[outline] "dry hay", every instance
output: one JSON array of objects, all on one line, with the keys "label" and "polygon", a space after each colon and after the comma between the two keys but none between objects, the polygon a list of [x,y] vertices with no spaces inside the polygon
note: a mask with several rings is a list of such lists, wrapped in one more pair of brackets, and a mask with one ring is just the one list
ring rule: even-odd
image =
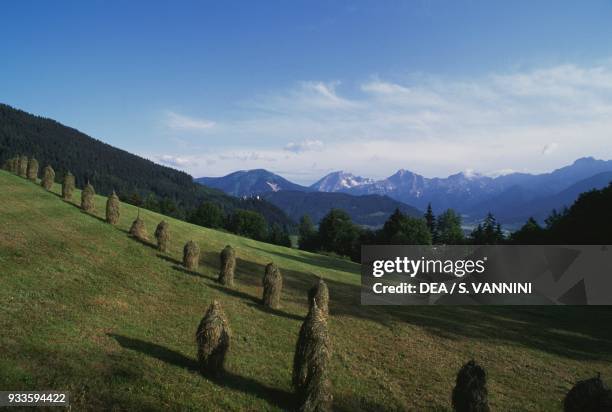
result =
[{"label": "dry hay", "polygon": [[282,275],[278,267],[274,263],[270,263],[266,266],[263,281],[263,295],[262,300],[264,305],[273,309],[278,309],[280,306],[281,290],[282,292],[283,280]]},{"label": "dry hay", "polygon": [[205,315],[198,326],[196,334],[198,366],[202,374],[214,376],[218,376],[223,373],[226,356],[230,346],[231,333],[226,316],[217,300],[214,300],[208,309]]},{"label": "dry hay", "polygon": [[55,172],[51,166],[49,165],[48,165],[44,167],[43,171],[43,175],[41,181],[41,186],[47,190],[50,190],[55,180]]},{"label": "dry hay", "polygon": [[18,174],[19,172],[19,157],[13,157],[7,161],[7,170],[12,173],[14,174]]},{"label": "dry hay", "polygon": [[69,172],[67,172],[64,177],[62,184],[62,198],[66,200],[71,200],[73,192],[75,188],[75,177]]},{"label": "dry hay", "polygon": [[17,159],[13,157],[6,160],[3,166],[3,169],[9,172],[14,173],[15,173],[15,159]]},{"label": "dry hay", "polygon": [[577,382],[567,394],[564,400],[563,406],[565,412],[591,411],[596,412],[612,411],[612,392],[602,380],[601,380],[599,373],[596,377]]},{"label": "dry hay", "polygon": [[39,166],[38,161],[34,158],[30,158],[27,164],[27,179],[36,182],[36,181],[38,177]]},{"label": "dry hay", "polygon": [[141,241],[148,241],[148,234],[146,230],[145,222],[138,214],[137,218],[133,222],[131,226],[129,231],[129,235]]},{"label": "dry hay", "polygon": [[111,195],[108,197],[106,205],[106,219],[108,223],[114,225],[118,223],[120,216],[120,201],[114,190]]},{"label": "dry hay", "polygon": [[331,356],[331,344],[326,315],[317,305],[314,299],[311,303],[309,312],[300,330],[294,357],[292,383],[295,393],[298,410],[305,412],[322,412],[331,410],[333,400],[329,375]]},{"label": "dry hay", "polygon": [[158,225],[155,231],[155,237],[157,240],[157,246],[158,250],[164,253],[168,251],[168,243],[170,238],[169,231],[169,224],[165,221],[161,221]]},{"label": "dry hay", "polygon": [[28,163],[28,158],[25,156],[20,156],[18,162],[18,175],[21,177],[25,178],[27,177]]},{"label": "dry hay", "polygon": [[226,245],[226,247],[221,251],[220,256],[220,272],[218,278],[219,283],[233,288],[234,282],[234,275],[236,264],[236,252],[230,245]]},{"label": "dry hay", "polygon": [[486,371],[473,360],[469,360],[458,372],[455,386],[452,393],[452,406],[454,411],[459,412],[487,412],[490,410],[488,404],[488,392],[486,386]]},{"label": "dry hay", "polygon": [[14,157],[9,159],[5,162],[4,169],[11,173],[16,174],[18,174],[18,167],[19,159],[18,157]]},{"label": "dry hay", "polygon": [[190,240],[185,244],[183,254],[183,265],[189,270],[194,271],[198,269],[199,261],[200,250],[198,245],[194,241]]},{"label": "dry hay", "polygon": [[329,293],[328,288],[326,284],[321,277],[319,278],[316,284],[310,289],[308,293],[308,297],[309,305],[312,305],[312,302],[315,301],[318,308],[323,312],[326,317],[329,313]]},{"label": "dry hay", "polygon": [[92,185],[88,183],[82,191],[81,196],[81,209],[87,212],[93,212],[95,209],[95,205],[94,201],[95,191]]}]

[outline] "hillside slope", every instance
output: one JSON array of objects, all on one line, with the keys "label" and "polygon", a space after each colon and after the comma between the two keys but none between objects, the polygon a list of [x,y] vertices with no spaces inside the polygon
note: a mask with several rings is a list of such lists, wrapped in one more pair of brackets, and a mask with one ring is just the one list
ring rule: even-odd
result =
[{"label": "hillside slope", "polygon": [[[280,410],[290,408],[290,383],[294,346],[306,307],[306,291],[316,275],[324,276],[330,287],[330,331],[333,341],[332,380],[336,411],[449,410],[449,400],[457,369],[467,360],[474,357],[488,370],[491,410],[525,410],[558,411],[563,395],[575,381],[601,372],[605,380],[612,377],[612,329],[600,327],[612,322],[612,309],[605,307],[360,307],[358,265],[337,259],[266,244],[170,219],[171,240],[169,253],[161,256],[154,248],[128,238],[126,232],[138,210],[124,203],[119,226],[113,227],[102,221],[105,198],[96,196],[97,213],[93,217],[28,181],[0,171],[0,328],[0,387],[5,390],[53,389],[70,391],[73,410]],[[195,330],[208,304],[215,298],[221,300],[233,331],[227,377],[211,380],[194,373]],[[282,309],[274,312],[262,311],[259,302],[264,265],[272,260],[279,265],[285,277]],[[228,243],[238,249],[237,286],[233,291],[217,285],[218,252]],[[185,241],[195,239],[204,251],[198,274],[183,271],[178,264]],[[141,209],[150,235],[163,216]]]},{"label": "hillside slope", "polygon": [[269,203],[252,199],[241,200],[227,195],[220,191],[195,183],[189,174],[153,162],[95,139],[77,130],[50,119],[39,117],[0,103],[0,166],[6,160],[17,155],[23,155],[36,158],[39,162],[41,169],[48,164],[53,165],[59,182],[67,171],[75,175],[77,186],[83,187],[87,181],[91,182],[98,193],[109,194],[114,190],[124,199],[132,198],[136,193],[142,200],[151,194],[158,199],[168,199],[175,203],[178,209],[175,216],[183,216],[200,205],[204,201],[212,201],[228,212],[238,208],[259,211],[270,223],[275,222],[285,226],[293,224],[282,211]]}]

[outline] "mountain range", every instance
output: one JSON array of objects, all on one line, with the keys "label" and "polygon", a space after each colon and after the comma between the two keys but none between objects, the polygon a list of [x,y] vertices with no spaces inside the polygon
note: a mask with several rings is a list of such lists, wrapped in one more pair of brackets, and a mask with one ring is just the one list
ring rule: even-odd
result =
[{"label": "mountain range", "polygon": [[325,193],[342,193],[353,197],[343,199],[344,206],[350,209],[350,205],[365,202],[355,199],[367,195],[377,195],[398,201],[407,210],[424,210],[430,202],[436,214],[450,208],[462,213],[466,222],[475,222],[491,211],[504,225],[515,226],[524,222],[530,215],[541,221],[554,209],[559,210],[575,201],[581,192],[605,187],[612,179],[612,160],[599,160],[592,157],[584,157],[578,159],[570,165],[543,174],[512,173],[496,177],[464,172],[451,175],[445,178],[429,178],[403,169],[384,179],[377,180],[358,176],[342,171],[330,173],[308,187],[295,184],[273,173],[261,169],[236,172],[224,177],[196,179],[198,181],[232,194],[243,196],[260,195],[292,216],[299,212],[300,206],[288,201],[299,197],[294,193],[285,193],[299,191],[310,195],[301,197],[301,201],[308,200],[309,204],[337,204],[330,199],[323,201]]}]

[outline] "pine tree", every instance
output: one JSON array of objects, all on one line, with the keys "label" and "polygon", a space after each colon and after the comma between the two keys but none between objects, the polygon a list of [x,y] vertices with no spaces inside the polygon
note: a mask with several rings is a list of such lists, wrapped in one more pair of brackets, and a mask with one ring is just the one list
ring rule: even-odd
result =
[{"label": "pine tree", "polygon": [[432,238],[435,242],[437,238],[436,233],[436,218],[433,212],[432,208],[431,203],[428,203],[427,211],[424,215],[424,217],[426,221],[427,226],[431,234]]}]

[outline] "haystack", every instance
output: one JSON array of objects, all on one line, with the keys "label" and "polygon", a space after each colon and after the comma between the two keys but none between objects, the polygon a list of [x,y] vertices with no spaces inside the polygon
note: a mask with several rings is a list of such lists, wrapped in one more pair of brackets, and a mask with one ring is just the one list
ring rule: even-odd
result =
[{"label": "haystack", "polygon": [[295,393],[298,410],[304,412],[322,412],[331,410],[333,400],[329,375],[331,356],[331,343],[327,323],[327,317],[317,305],[316,300],[312,300],[309,312],[301,328],[295,351],[293,368],[292,383]]},{"label": "haystack", "polygon": [[93,212],[95,209],[95,205],[94,201],[95,191],[93,186],[88,183],[82,191],[81,196],[81,209],[87,212]]},{"label": "haystack", "polygon": [[155,236],[157,240],[157,246],[158,250],[164,253],[167,252],[168,243],[170,238],[169,231],[169,224],[165,221],[161,221],[158,225],[155,231]]},{"label": "haystack", "polygon": [[455,388],[452,393],[452,407],[455,412],[487,412],[490,410],[488,404],[488,392],[486,386],[486,371],[473,360],[469,360],[459,371],[457,375]]},{"label": "haystack", "polygon": [[273,263],[269,263],[266,267],[263,279],[263,295],[262,299],[263,305],[277,310],[280,306],[280,301],[283,282],[282,274],[277,266]]},{"label": "haystack", "polygon": [[55,173],[53,169],[50,165],[48,165],[43,168],[43,173],[41,181],[41,186],[47,190],[51,189],[53,184],[55,181]]},{"label": "haystack", "polygon": [[129,231],[129,235],[141,241],[148,241],[148,234],[146,230],[145,222],[138,214],[137,218],[133,222],[131,226]]},{"label": "haystack", "polygon": [[106,205],[106,219],[108,223],[114,225],[118,223],[120,216],[120,201],[114,190],[111,195],[108,197]]},{"label": "haystack", "polygon": [[62,198],[66,200],[71,200],[75,187],[75,177],[69,172],[67,172],[64,177],[62,184]]},{"label": "haystack", "polygon": [[26,178],[27,176],[28,164],[28,160],[27,156],[22,156],[19,158],[18,165],[18,175],[21,177]]},{"label": "haystack", "polygon": [[34,181],[35,183],[38,177],[39,165],[38,161],[34,158],[30,158],[28,162],[27,167],[27,176],[28,180]]},{"label": "haystack", "polygon": [[612,391],[601,379],[599,373],[598,376],[586,380],[578,381],[567,394],[564,400],[564,412],[571,412],[594,411],[599,412],[612,411]]},{"label": "haystack", "polygon": [[220,253],[220,272],[218,277],[218,281],[222,284],[233,288],[234,282],[234,275],[236,264],[236,254],[234,249],[228,244]]},{"label": "haystack", "polygon": [[14,157],[8,160],[8,171],[14,174],[18,174],[19,172],[19,159],[18,157]]},{"label": "haystack", "polygon": [[214,300],[208,309],[205,315],[198,326],[196,334],[198,365],[202,374],[214,376],[220,375],[224,370],[225,359],[230,346],[231,333],[226,316],[217,300]]},{"label": "haystack", "polygon": [[184,247],[183,260],[183,265],[189,270],[194,271],[198,269],[200,251],[199,247],[195,242],[190,240],[186,243]]},{"label": "haystack", "polygon": [[309,290],[308,295],[309,304],[312,305],[312,302],[315,301],[318,307],[324,314],[327,317],[329,313],[329,293],[328,288],[326,284],[321,277],[319,278],[316,284]]}]

